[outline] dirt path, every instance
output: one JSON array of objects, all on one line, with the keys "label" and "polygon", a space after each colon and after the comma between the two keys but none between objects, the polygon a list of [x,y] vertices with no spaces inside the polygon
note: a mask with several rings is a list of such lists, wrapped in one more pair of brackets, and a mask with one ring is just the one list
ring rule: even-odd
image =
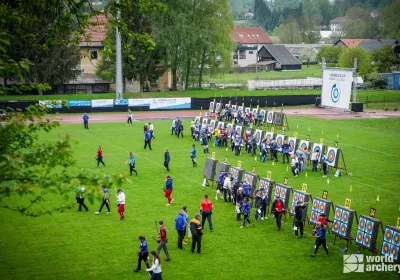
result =
[{"label": "dirt path", "polygon": [[[377,118],[400,117],[400,111],[369,110],[365,111],[362,113],[344,112],[343,110],[316,108],[294,108],[292,109],[285,109],[284,112],[289,116],[308,116],[326,119],[341,119],[364,118]],[[138,121],[147,120],[155,120],[170,119],[178,117],[183,118],[192,118],[199,115],[201,111],[150,111],[148,112],[142,112],[134,113],[134,120]],[[114,114],[103,113],[105,114],[97,114],[89,115],[90,119],[89,122],[103,123],[108,122],[123,122],[127,121],[127,113]],[[82,123],[82,115],[76,115],[62,114],[54,117],[61,123],[69,124]]]}]

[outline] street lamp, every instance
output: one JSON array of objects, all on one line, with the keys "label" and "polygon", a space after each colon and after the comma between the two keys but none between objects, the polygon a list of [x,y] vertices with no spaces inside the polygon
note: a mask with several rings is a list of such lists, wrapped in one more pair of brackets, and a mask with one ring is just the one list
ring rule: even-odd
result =
[{"label": "street lamp", "polygon": [[[120,10],[118,6],[117,8],[117,15],[116,36],[116,99],[122,99],[123,95],[122,71],[122,62],[121,43],[121,38],[118,26],[120,17]],[[119,0],[115,0],[115,4],[119,5],[120,1]]]}]

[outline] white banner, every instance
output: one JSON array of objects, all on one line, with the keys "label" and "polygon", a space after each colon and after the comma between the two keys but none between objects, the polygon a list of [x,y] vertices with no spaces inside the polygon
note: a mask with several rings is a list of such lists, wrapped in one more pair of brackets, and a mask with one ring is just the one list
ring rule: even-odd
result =
[{"label": "white banner", "polygon": [[151,100],[150,104],[150,108],[151,110],[156,109],[190,109],[191,107],[191,98],[155,98]]},{"label": "white banner", "polygon": [[323,77],[322,92],[321,105],[324,106],[335,107],[344,109],[348,109],[349,107],[351,92],[352,88],[353,74],[352,70],[342,70],[325,69],[323,72]]},{"label": "white banner", "polygon": [[98,99],[96,100],[92,100],[92,107],[113,107],[114,105],[114,100],[112,99]]},{"label": "white banner", "polygon": [[128,102],[128,106],[131,107],[141,107],[150,106],[150,101],[153,99],[149,98],[144,98],[146,99],[129,99]]}]

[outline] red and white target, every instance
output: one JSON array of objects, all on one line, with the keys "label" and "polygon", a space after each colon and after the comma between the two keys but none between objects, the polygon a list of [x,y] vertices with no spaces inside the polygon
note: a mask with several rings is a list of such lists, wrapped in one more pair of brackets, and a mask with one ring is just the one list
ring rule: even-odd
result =
[{"label": "red and white target", "polygon": [[294,155],[295,151],[296,153],[298,140],[297,138],[289,137],[288,139],[289,149],[289,153],[290,155]]},{"label": "red and white target", "polygon": [[338,165],[340,150],[340,149],[332,147],[328,147],[327,154],[327,162],[328,166],[331,166],[336,168]]}]

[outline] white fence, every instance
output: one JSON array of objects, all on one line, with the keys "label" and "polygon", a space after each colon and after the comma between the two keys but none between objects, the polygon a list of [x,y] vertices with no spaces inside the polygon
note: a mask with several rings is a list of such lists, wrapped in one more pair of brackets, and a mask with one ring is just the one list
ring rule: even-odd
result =
[{"label": "white fence", "polygon": [[284,89],[307,88],[318,88],[322,86],[322,79],[320,78],[309,78],[305,79],[301,79],[283,80],[252,80],[248,81],[248,89],[251,90],[274,89]]}]

